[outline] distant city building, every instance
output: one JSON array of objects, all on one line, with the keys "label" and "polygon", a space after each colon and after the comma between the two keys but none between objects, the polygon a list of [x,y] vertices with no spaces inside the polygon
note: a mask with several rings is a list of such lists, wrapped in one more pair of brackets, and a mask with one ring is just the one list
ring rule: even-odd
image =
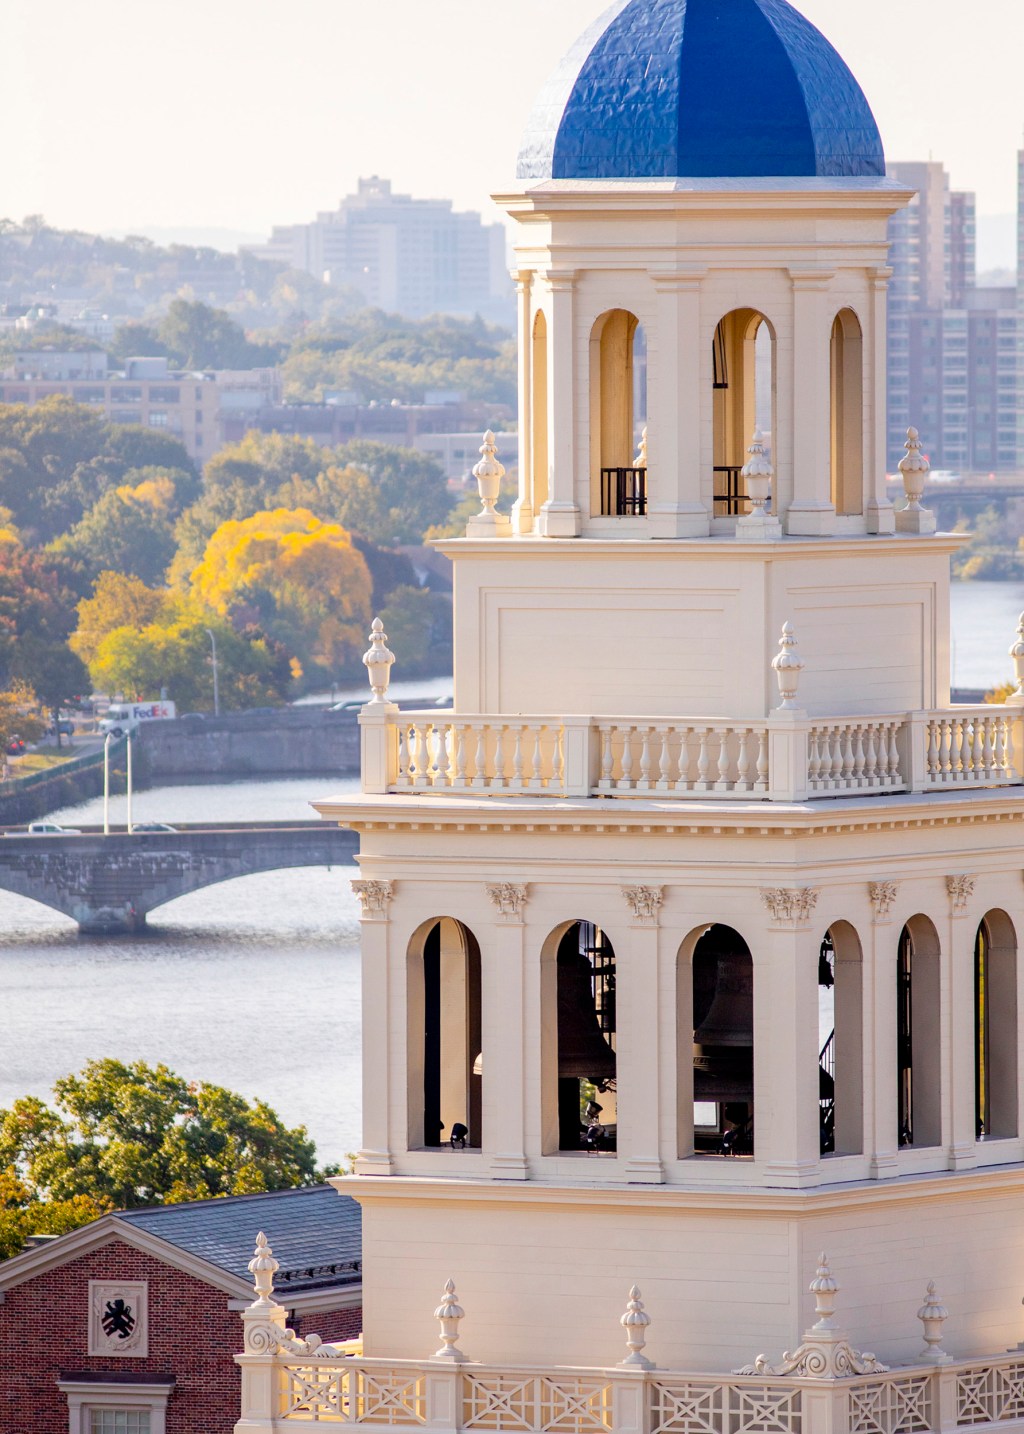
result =
[{"label": "distant city building", "polygon": [[390,181],[375,177],[359,180],[357,193],[342,200],[336,211],[321,213],[310,223],[276,227],[267,243],[246,249],[258,258],[279,261],[337,286],[355,288],[369,306],[418,318],[434,313],[482,317],[511,325],[514,319],[514,295],[507,265],[505,228],[500,223],[484,224],[478,212],[455,213],[451,200],[418,198],[393,193]]},{"label": "distant city building", "polygon": [[123,371],[111,371],[106,353],[101,350],[68,351],[33,349],[16,352],[0,376],[0,402],[34,404],[54,394],[64,394],[81,404],[101,409],[108,420],[163,429],[181,440],[192,460],[202,467],[227,441],[226,428],[241,435],[249,428],[260,426],[255,420],[263,410],[281,401],[281,380],[277,369],[186,371],[171,370],[165,357],[128,358]]},{"label": "distant city building", "polygon": [[1019,351],[1024,329],[1018,288],[978,287],[976,273],[976,207],[973,193],[950,190],[948,174],[938,162],[891,163],[887,173],[918,192],[917,198],[890,221],[890,261],[894,271],[890,289],[888,328],[888,468],[895,472],[910,424],[920,429],[933,468],[969,472],[1013,472],[1024,466],[1024,423],[1019,412],[1024,383],[1024,355]]},{"label": "distant city building", "polygon": [[[478,427],[467,431],[422,433],[414,439],[414,447],[435,458],[444,471],[449,483],[470,483],[474,465],[480,461],[481,433]],[[507,472],[517,469],[519,443],[518,432],[495,432],[497,455]]]}]

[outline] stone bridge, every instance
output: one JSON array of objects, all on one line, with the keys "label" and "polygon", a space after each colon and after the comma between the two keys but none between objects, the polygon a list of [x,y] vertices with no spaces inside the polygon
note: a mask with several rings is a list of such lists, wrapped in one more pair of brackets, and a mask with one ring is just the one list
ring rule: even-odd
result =
[{"label": "stone bridge", "polygon": [[214,827],[170,833],[89,832],[81,835],[33,836],[8,831],[0,841],[0,888],[27,897],[70,916],[86,934],[126,934],[143,929],[150,911],[183,894],[242,875],[288,868],[345,865],[352,861],[358,849],[357,835],[318,821],[292,824]]}]

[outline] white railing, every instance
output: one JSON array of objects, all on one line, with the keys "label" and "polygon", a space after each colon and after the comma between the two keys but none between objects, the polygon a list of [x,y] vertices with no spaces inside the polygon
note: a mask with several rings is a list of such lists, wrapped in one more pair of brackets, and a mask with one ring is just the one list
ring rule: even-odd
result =
[{"label": "white railing", "polygon": [[315,1359],[285,1354],[241,1355],[244,1415],[235,1432],[288,1430],[318,1422],[404,1430],[486,1431],[490,1434],[946,1434],[953,1429],[1010,1429],[1024,1419],[1024,1354],[1015,1351],[983,1359],[899,1368],[887,1372],[826,1381],[807,1377],[708,1375],[619,1367],[612,1369],[499,1367],[473,1363],[342,1358]]},{"label": "white railing", "polygon": [[797,801],[842,795],[948,791],[1021,784],[1016,754],[1024,754],[1022,711],[1018,707],[968,706],[865,717],[806,718],[797,713],[781,713],[761,721],[569,716],[532,716],[395,711],[382,706],[361,712],[364,792],[469,794],[672,799]]}]

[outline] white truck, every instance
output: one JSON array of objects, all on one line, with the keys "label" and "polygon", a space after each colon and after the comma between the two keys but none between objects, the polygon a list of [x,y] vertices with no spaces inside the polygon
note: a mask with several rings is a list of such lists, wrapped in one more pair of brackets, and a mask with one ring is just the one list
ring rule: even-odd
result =
[{"label": "white truck", "polygon": [[177,716],[175,702],[168,700],[156,700],[139,703],[118,703],[112,704],[99,724],[101,732],[119,737],[135,730],[144,723],[153,720],[173,719]]}]

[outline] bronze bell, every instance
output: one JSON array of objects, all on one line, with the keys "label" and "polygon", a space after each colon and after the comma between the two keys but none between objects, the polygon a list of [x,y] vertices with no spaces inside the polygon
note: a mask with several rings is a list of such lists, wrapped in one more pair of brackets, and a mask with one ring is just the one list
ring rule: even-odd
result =
[{"label": "bronze bell", "polygon": [[693,1053],[695,1101],[753,1102],[753,975],[751,959],[742,940],[727,927],[713,927],[702,937],[694,954],[694,987],[695,1023]]},{"label": "bronze bell", "polygon": [[586,1079],[597,1085],[614,1080],[616,1075],[616,1059],[614,1051],[601,1031],[593,996],[593,969],[587,955],[575,948],[576,932],[571,932],[573,946],[564,940],[558,951],[557,968],[558,1078]]}]

